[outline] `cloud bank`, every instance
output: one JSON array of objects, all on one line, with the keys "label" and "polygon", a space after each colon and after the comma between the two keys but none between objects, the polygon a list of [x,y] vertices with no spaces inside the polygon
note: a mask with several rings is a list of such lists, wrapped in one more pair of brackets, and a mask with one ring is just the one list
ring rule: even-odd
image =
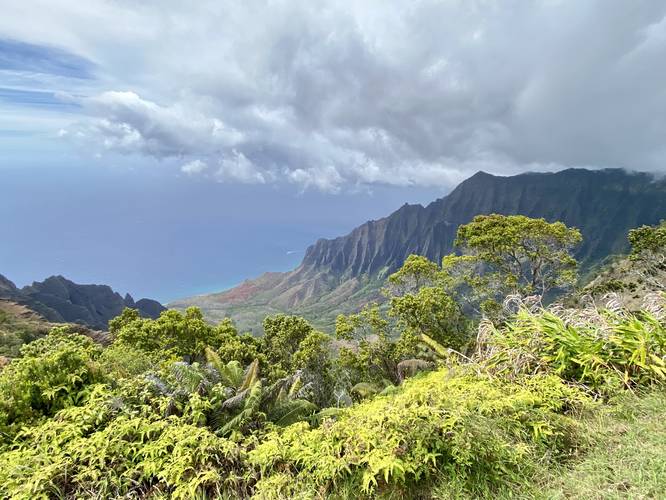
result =
[{"label": "cloud bank", "polygon": [[[125,0],[85,2],[28,0],[7,5],[0,20],[0,37],[25,47],[44,47],[58,56],[58,65],[41,55],[22,71],[25,78],[40,71],[35,65],[43,60],[53,86],[53,68],[85,68],[86,85],[62,79],[58,90],[75,96],[82,115],[66,124],[64,139],[74,137],[93,152],[106,151],[176,161],[184,173],[226,182],[259,183],[294,183],[304,188],[333,192],[352,186],[379,184],[434,186],[450,185],[480,169],[501,174],[575,166],[614,167],[663,172],[666,162],[666,3],[646,0],[539,1],[535,2],[438,0],[392,1],[200,1],[195,6],[173,1],[130,2]],[[14,77],[23,70],[14,58],[8,58]]]}]

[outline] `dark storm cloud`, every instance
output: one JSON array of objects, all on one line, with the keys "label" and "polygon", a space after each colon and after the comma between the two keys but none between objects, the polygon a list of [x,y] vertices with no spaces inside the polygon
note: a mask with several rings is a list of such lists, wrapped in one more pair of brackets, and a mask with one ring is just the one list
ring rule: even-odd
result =
[{"label": "dark storm cloud", "polygon": [[[82,10],[75,2],[61,0],[56,27],[38,16],[33,22],[44,30],[23,30],[0,20],[0,36],[24,37],[32,43],[48,43],[95,62],[101,75],[97,90],[81,101],[89,117],[67,127],[67,135],[102,149],[162,158],[177,157],[185,174],[246,183],[289,182],[334,192],[346,186],[382,183],[401,185],[448,185],[479,169],[500,173],[578,166],[609,167],[662,171],[666,168],[666,3],[650,1],[441,1],[295,2],[291,1],[201,2],[192,7],[173,2],[135,4],[122,1],[99,3]],[[10,8],[9,19],[20,14],[19,7]]]}]

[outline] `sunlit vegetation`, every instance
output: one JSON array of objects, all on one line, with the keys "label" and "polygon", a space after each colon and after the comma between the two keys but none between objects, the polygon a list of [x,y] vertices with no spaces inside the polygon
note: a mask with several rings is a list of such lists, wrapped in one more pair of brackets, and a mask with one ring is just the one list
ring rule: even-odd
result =
[{"label": "sunlit vegetation", "polygon": [[[334,338],[319,331],[302,318],[280,314],[264,319],[264,336],[258,338],[238,332],[229,319],[211,326],[194,307],[184,313],[165,311],[157,320],[145,319],[129,308],[110,323],[111,345],[104,346],[63,326],[25,345],[0,373],[0,498],[473,498],[575,496],[594,498],[609,491],[603,475],[594,467],[611,467],[618,488],[633,488],[648,495],[664,482],[655,470],[666,461],[663,432],[652,440],[646,464],[614,430],[622,422],[638,422],[632,436],[644,433],[653,413],[625,417],[629,409],[663,410],[666,375],[666,297],[658,289],[644,297],[642,310],[631,311],[612,301],[607,307],[542,306],[544,293],[563,290],[574,285],[576,264],[570,252],[580,240],[579,232],[558,223],[500,216],[479,217],[459,231],[462,255],[447,256],[442,265],[414,255],[386,281],[387,307],[370,304],[356,314],[338,317]],[[648,229],[640,228],[645,237],[632,233],[635,258],[663,254],[663,244]],[[598,447],[613,444],[646,475],[621,474],[619,463]],[[571,481],[571,485],[558,480],[553,471]]]}]

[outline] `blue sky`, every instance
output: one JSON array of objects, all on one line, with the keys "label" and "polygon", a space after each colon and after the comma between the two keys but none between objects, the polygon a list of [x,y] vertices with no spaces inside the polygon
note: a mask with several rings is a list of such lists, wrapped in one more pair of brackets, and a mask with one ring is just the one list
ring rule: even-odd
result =
[{"label": "blue sky", "polygon": [[26,0],[3,5],[0,34],[0,229],[6,237],[0,247],[0,272],[22,284],[58,272],[81,282],[105,282],[121,290],[166,300],[199,291],[211,291],[266,270],[288,269],[299,261],[299,252],[318,237],[338,236],[365,220],[385,215],[405,202],[428,202],[480,169],[503,176],[530,170],[555,170],[568,167],[617,167],[663,173],[666,163],[666,3],[646,0],[539,1],[535,2],[441,0],[341,2],[203,0],[192,5],[170,0],[138,2],[123,0]]}]

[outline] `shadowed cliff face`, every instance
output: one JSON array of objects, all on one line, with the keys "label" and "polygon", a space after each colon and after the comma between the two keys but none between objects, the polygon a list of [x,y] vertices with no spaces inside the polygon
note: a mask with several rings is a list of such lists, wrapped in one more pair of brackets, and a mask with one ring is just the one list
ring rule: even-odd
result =
[{"label": "shadowed cliff face", "polygon": [[655,180],[647,174],[632,174],[616,169],[596,171],[571,169],[555,173],[531,173],[510,177],[498,177],[480,172],[463,182],[448,195],[424,207],[420,205],[405,205],[386,218],[365,223],[345,236],[329,240],[323,239],[308,248],[301,265],[290,273],[270,273],[225,292],[178,301],[170,305],[179,309],[188,305],[199,305],[210,319],[217,320],[228,314],[242,326],[256,331],[263,316],[279,311],[289,311],[303,315],[323,327],[329,327],[337,313],[354,311],[364,303],[378,298],[378,290],[383,278],[400,267],[409,254],[421,254],[436,262],[452,251],[458,225],[469,223],[475,215],[494,213],[542,217],[550,221],[560,220],[581,230],[585,241],[578,250],[577,257],[584,266],[592,265],[610,254],[625,252],[627,248],[626,234],[629,229],[644,224],[654,224],[666,216],[666,182]]},{"label": "shadowed cliff face", "polygon": [[82,324],[93,328],[105,330],[108,328],[108,321],[121,313],[125,307],[136,308],[142,316],[156,318],[165,309],[159,302],[148,299],[142,299],[135,302],[129,294],[124,298],[119,294],[106,285],[82,285],[74,283],[61,276],[52,276],[41,282],[35,282],[31,285],[18,290],[12,282],[0,275],[0,298],[10,299],[29,308],[43,316],[46,320],[54,322],[69,322]]},{"label": "shadowed cliff face", "polygon": [[631,228],[641,224],[654,224],[666,215],[666,189],[663,182],[656,183],[646,174],[628,174],[620,170],[589,171],[581,169],[571,169],[552,174],[527,174],[511,177],[497,177],[481,172],[466,180],[447,196],[424,207],[417,205],[406,205],[384,219],[369,222],[355,229],[349,235],[331,240],[320,240],[308,249],[303,261],[303,267],[329,270],[336,274],[354,276],[373,274],[384,268],[392,271],[400,267],[407,256],[413,253],[424,255],[436,262],[452,251],[457,226],[470,222],[475,215],[493,213],[526,215],[532,217],[542,217],[550,221],[560,220],[581,230],[585,238],[577,256],[584,264],[597,260],[609,254],[623,251],[627,249],[626,232]]}]

